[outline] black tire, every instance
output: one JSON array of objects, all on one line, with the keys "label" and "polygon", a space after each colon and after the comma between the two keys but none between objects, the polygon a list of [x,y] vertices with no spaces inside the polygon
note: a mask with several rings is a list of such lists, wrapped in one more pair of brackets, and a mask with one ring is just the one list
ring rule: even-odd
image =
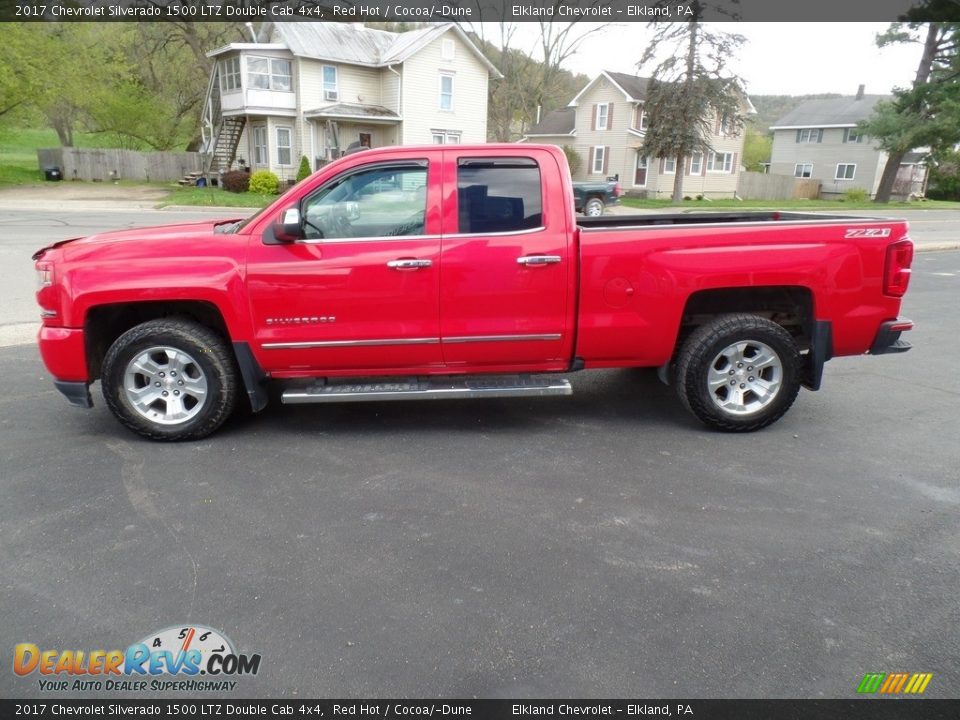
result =
[{"label": "black tire", "polygon": [[[726,432],[749,432],[761,429],[775,422],[787,412],[795,400],[800,388],[801,355],[794,339],[783,327],[767,319],[748,314],[731,314],[718,317],[695,330],[685,341],[678,355],[675,386],[683,405],[708,427]],[[780,369],[774,364],[758,372],[771,373],[768,378],[760,377],[765,386],[770,386],[774,377],[779,379],[778,389],[765,399],[750,389],[758,374],[746,377],[750,354],[764,347],[775,355]],[[720,354],[738,343],[746,343],[743,367],[729,363],[729,359]],[[735,410],[736,401],[729,388],[719,387],[712,391],[708,381],[722,374],[731,377],[734,393],[739,392],[741,406]],[[732,409],[726,409],[723,403],[729,403]]]},{"label": "black tire", "polygon": [[598,217],[604,215],[605,208],[603,200],[597,197],[591,197],[586,200],[583,209],[583,215],[591,217]]},{"label": "black tire", "polygon": [[[209,328],[191,320],[176,318],[168,318],[145,322],[125,332],[112,344],[105,357],[102,370],[102,392],[107,405],[118,420],[134,432],[151,440],[174,441],[200,439],[214,432],[232,413],[237,403],[239,384],[239,375],[232,349],[220,335]],[[199,383],[203,383],[202,401],[185,389],[179,405],[187,416],[181,420],[174,417],[166,400],[158,398],[153,407],[137,409],[127,386],[130,382],[143,392],[157,380],[157,393],[166,390],[181,396],[177,384],[182,388],[184,384],[181,378],[196,385],[199,394]],[[149,353],[150,349],[159,350],[148,359],[160,359],[161,378],[138,373],[128,376],[134,360]],[[167,349],[180,354],[173,357],[190,360],[181,371],[180,378],[171,378],[176,372],[162,372],[163,368],[175,367],[170,359],[163,365],[164,354],[159,348]],[[186,408],[188,399],[194,402]]]}]

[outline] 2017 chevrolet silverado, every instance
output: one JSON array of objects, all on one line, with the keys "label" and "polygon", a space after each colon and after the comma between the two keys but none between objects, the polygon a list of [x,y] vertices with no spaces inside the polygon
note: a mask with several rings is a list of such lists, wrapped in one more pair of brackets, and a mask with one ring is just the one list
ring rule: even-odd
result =
[{"label": "2017 chevrolet silverado", "polygon": [[356,153],[330,164],[245,221],[205,222],[111,232],[56,243],[34,254],[39,280],[40,352],[58,387],[75,406],[92,407],[89,385],[99,377],[107,406],[124,425],[156,441],[200,438],[216,430],[241,401],[257,412],[268,402],[267,383],[278,384],[285,403],[558,395],[571,394],[570,383],[555,374],[594,368],[653,367],[675,387],[683,404],[706,425],[724,431],[753,431],[773,423],[791,407],[802,385],[818,390],[825,362],[835,356],[907,351],[900,334],[913,326],[898,313],[910,276],[913,247],[903,221],[769,212],[665,214],[575,219],[570,176],[563,152],[553,146],[485,145],[387,148]]}]

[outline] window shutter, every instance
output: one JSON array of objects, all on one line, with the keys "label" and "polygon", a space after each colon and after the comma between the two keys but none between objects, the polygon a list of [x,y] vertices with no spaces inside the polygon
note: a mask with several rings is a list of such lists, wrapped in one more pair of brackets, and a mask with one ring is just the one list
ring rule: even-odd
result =
[{"label": "window shutter", "polygon": [[591,130],[597,130],[597,124],[598,104],[593,104],[592,111],[592,117]]},{"label": "window shutter", "polygon": [[731,170],[731,174],[738,174],[738,154],[736,151],[733,155]]},{"label": "window shutter", "polygon": [[822,142],[823,134],[823,129],[818,129],[817,143],[821,143]]},{"label": "window shutter", "polygon": [[603,167],[602,173],[605,177],[608,172],[609,160],[609,156],[610,150],[609,146],[604,146]]},{"label": "window shutter", "polygon": [[607,130],[612,130],[613,126],[613,111],[614,105],[612,102],[607,104]]},{"label": "window shutter", "polygon": [[796,130],[796,139],[795,141],[796,143],[800,143],[801,142],[800,138],[801,130],[797,129],[799,130]]}]

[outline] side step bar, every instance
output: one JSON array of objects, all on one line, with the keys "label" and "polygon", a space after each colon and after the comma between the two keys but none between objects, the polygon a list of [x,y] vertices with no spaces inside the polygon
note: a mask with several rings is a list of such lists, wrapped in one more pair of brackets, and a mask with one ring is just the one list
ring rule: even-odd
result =
[{"label": "side step bar", "polygon": [[438,378],[406,378],[401,380],[372,382],[341,382],[319,383],[308,387],[284,390],[281,402],[288,404],[435,399],[560,396],[573,394],[569,380],[536,376],[486,376],[482,377]]}]

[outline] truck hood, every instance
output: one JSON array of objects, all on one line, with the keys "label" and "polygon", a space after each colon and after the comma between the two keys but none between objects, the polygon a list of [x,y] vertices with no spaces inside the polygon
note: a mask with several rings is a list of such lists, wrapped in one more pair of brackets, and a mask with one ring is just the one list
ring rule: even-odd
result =
[{"label": "truck hood", "polygon": [[47,250],[61,247],[67,258],[77,260],[115,248],[122,247],[124,254],[142,249],[146,252],[162,245],[168,252],[180,248],[191,248],[194,253],[201,248],[209,248],[211,244],[218,244],[223,239],[236,237],[234,235],[216,232],[217,227],[240,221],[240,218],[225,220],[205,221],[141,228],[108,231],[84,237],[73,238],[57,242],[38,250],[33,256],[34,260],[40,259]]}]

